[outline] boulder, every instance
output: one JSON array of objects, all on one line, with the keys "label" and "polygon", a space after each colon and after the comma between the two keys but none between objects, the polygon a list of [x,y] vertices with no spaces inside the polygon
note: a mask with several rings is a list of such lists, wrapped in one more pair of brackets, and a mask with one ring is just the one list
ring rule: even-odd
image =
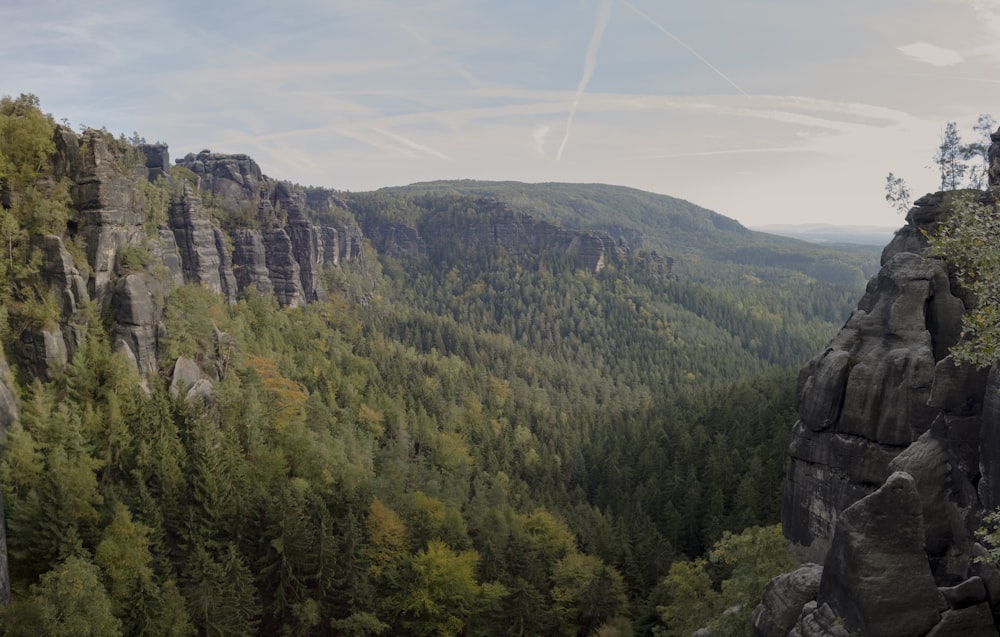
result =
[{"label": "boulder", "polygon": [[978,576],[973,576],[957,585],[949,587],[939,587],[939,590],[947,603],[950,609],[959,610],[980,604],[988,601],[988,597],[986,587],[982,578]]},{"label": "boulder", "polygon": [[196,362],[185,357],[178,357],[173,367],[169,389],[171,396],[176,397],[181,393],[186,392],[198,382],[203,376],[201,369]]},{"label": "boulder", "polygon": [[813,608],[803,614],[796,626],[788,633],[788,637],[854,637],[844,626],[843,619],[832,610],[828,604],[817,605],[813,603]]},{"label": "boulder", "polygon": [[836,532],[825,562],[818,597],[819,602],[827,604],[836,615],[843,618],[847,628],[872,637],[922,637],[939,622],[940,612],[948,608],[938,590],[923,550],[924,535],[921,500],[914,480],[908,473],[896,472],[878,490],[846,509],[838,518]]},{"label": "boulder", "polygon": [[195,361],[184,357],[179,357],[175,362],[172,372],[169,390],[173,398],[183,395],[186,401],[202,400],[209,402],[214,399],[214,385],[203,373],[201,369]]},{"label": "boulder", "polygon": [[822,566],[815,564],[805,564],[793,572],[780,575],[771,580],[765,588],[761,604],[756,607],[752,614],[752,625],[754,637],[784,637],[795,627],[806,604],[816,599],[822,574]]},{"label": "boulder", "polygon": [[926,637],[996,637],[998,631],[994,624],[989,605],[984,602],[976,605],[956,610],[948,610],[943,613],[940,621],[931,631],[927,633]]}]

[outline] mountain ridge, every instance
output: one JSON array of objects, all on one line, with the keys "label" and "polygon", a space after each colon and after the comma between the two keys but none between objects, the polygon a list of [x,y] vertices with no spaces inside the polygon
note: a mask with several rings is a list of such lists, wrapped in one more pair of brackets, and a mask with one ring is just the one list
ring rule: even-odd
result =
[{"label": "mountain ridge", "polygon": [[[85,593],[106,600],[120,621],[153,624],[169,617],[205,632],[219,616],[238,623],[241,633],[322,632],[437,634],[468,625],[492,635],[516,620],[527,634],[625,634],[631,618],[652,631],[671,562],[701,555],[728,532],[775,522],[793,380],[791,373],[844,319],[875,259],[871,252],[834,250],[752,233],[719,216],[680,211],[675,233],[659,238],[622,223],[632,206],[643,207],[646,228],[669,225],[641,193],[593,186],[603,199],[587,203],[586,187],[560,208],[534,192],[506,202],[502,186],[489,193],[343,193],[268,179],[250,156],[204,151],[170,164],[167,145],[142,145],[95,130],[74,134],[48,119],[34,131],[40,158],[12,166],[2,157],[7,259],[1,259],[4,374],[0,413],[8,439],[0,458],[9,548],[11,623],[31,629],[31,615],[63,577],[92,576]],[[120,586],[113,553],[123,544],[136,550],[138,585]],[[602,228],[562,226],[532,210],[578,215],[620,222]],[[0,102],[0,132],[39,116],[29,108],[13,118]],[[435,600],[433,614],[411,610],[417,598]],[[154,610],[139,620],[121,612],[138,604]],[[458,590],[431,577],[440,572],[460,579]],[[599,595],[598,607],[585,605],[587,590]]]}]

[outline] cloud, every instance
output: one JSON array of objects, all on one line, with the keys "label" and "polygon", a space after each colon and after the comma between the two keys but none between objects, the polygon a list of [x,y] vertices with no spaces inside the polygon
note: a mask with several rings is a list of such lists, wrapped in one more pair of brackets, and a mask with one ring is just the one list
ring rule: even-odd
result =
[{"label": "cloud", "polygon": [[964,58],[956,51],[923,42],[917,42],[912,44],[897,47],[902,53],[919,61],[939,67],[943,67],[952,66],[964,62]]},{"label": "cloud", "polygon": [[546,156],[545,149],[545,145],[546,139],[551,130],[551,127],[547,125],[539,125],[533,130],[531,135],[534,142],[533,149],[542,156]]},{"label": "cloud", "polygon": [[1000,0],[972,0],[972,8],[976,15],[976,24],[988,33],[979,40],[983,43],[971,51],[971,53],[989,56],[996,60],[1000,60]]}]

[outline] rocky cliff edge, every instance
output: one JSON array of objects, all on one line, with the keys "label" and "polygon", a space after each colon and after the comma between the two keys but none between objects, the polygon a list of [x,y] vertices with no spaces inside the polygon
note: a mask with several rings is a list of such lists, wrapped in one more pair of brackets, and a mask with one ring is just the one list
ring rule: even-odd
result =
[{"label": "rocky cliff edge", "polygon": [[[979,559],[987,553],[975,536],[985,513],[1000,506],[1000,366],[979,370],[953,361],[948,349],[960,339],[962,315],[973,301],[955,283],[946,263],[929,256],[925,234],[948,215],[958,193],[937,193],[920,198],[882,255],[882,267],[842,330],[800,372],[797,397],[799,420],[795,423],[782,511],[783,529],[795,552],[805,564],[798,572],[774,579],[754,613],[754,634],[760,637],[997,635],[1000,617],[1000,570]],[[1000,130],[991,149],[991,192],[982,199],[992,203],[1000,186]]]}]

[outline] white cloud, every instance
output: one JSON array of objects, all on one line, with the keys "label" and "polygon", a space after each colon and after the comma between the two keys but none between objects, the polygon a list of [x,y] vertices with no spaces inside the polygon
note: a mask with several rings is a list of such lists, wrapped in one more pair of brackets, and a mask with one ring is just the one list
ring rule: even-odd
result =
[{"label": "white cloud", "polygon": [[551,130],[551,127],[547,125],[539,125],[533,129],[531,136],[534,142],[533,147],[536,152],[542,156],[546,156],[545,149],[545,145],[546,139]]},{"label": "white cloud", "polygon": [[917,60],[934,66],[943,67],[952,66],[963,62],[964,58],[956,51],[923,42],[917,42],[912,44],[896,47],[904,54]]}]

